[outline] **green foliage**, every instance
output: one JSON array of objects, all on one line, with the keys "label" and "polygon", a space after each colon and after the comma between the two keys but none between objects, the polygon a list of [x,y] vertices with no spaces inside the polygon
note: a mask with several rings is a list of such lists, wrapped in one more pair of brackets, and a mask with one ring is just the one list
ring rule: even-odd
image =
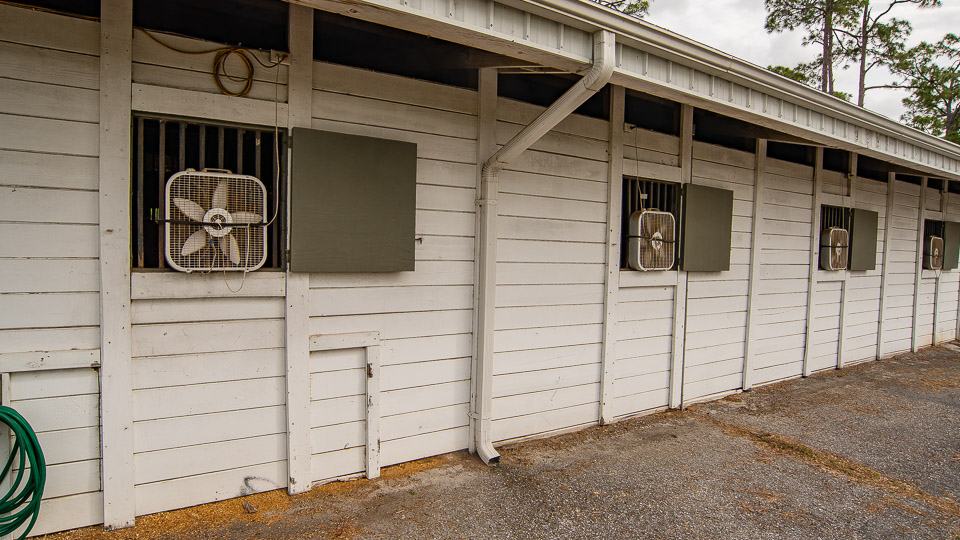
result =
[{"label": "green foliage", "polygon": [[884,20],[898,4],[911,4],[920,8],[937,7],[941,6],[941,0],[890,0],[885,8],[875,12],[869,1],[862,0],[859,7],[861,15],[855,28],[846,28],[840,27],[836,28],[838,41],[836,54],[838,60],[858,66],[859,76],[857,95],[857,104],[863,107],[866,91],[875,88],[866,85],[867,73],[877,66],[890,67],[902,57],[905,51],[904,45],[912,30],[910,23],[904,19],[892,18]]},{"label": "green foliage", "polygon": [[925,42],[905,52],[899,60],[890,68],[904,80],[892,86],[911,90],[910,96],[902,100],[907,110],[901,119],[912,126],[960,144],[960,38],[955,34],[947,34],[940,42],[932,44]]},{"label": "green foliage", "polygon": [[649,14],[650,6],[653,0],[593,0],[598,3],[616,10],[628,15],[638,18],[642,18]]},{"label": "green foliage", "polygon": [[767,69],[775,73],[806,85],[811,86],[812,82],[811,74],[805,68],[807,64],[800,64],[793,68],[779,65],[777,66],[768,66]]},{"label": "green foliage", "polygon": [[[802,63],[795,67],[779,66],[768,66],[767,69],[782,76],[786,77],[811,87],[816,87],[819,83],[819,73],[816,72],[817,67],[815,63],[806,64]],[[845,92],[835,90],[831,93],[836,97],[849,101],[852,99],[852,94]]]},{"label": "green foliage", "polygon": [[850,29],[856,27],[857,15],[865,0],[765,0],[764,4],[767,12],[765,27],[768,33],[790,31],[801,29],[806,31],[803,40],[803,45],[818,44],[822,50],[820,56],[812,64],[818,67],[820,72],[819,83],[821,91],[833,93],[833,70],[840,59],[836,56],[835,51],[838,45],[837,29]]}]

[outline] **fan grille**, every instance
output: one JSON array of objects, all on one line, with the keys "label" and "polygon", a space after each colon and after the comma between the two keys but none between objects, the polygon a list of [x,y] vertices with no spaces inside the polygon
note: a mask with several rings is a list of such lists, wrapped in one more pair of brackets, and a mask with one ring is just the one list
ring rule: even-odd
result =
[{"label": "fan grille", "polygon": [[629,262],[631,267],[640,270],[667,270],[673,267],[675,260],[675,250],[676,242],[675,219],[671,213],[653,210],[640,211],[631,216],[630,231],[631,240]]},{"label": "fan grille", "polygon": [[944,255],[944,242],[942,238],[937,236],[929,236],[927,240],[925,248],[926,267],[927,269],[938,270],[942,268]]},{"label": "fan grille", "polygon": [[[266,259],[267,230],[263,223],[266,213],[266,189],[256,177],[235,174],[186,171],[172,175],[166,185],[166,243],[165,256],[171,267],[182,271],[241,270],[255,270],[261,267]],[[177,199],[195,202],[203,211],[203,224],[197,222],[196,216],[187,215],[177,203]],[[190,253],[182,253],[184,247],[200,230],[206,233],[198,236],[204,240],[204,247]],[[237,247],[231,258],[231,242]],[[221,225],[210,225],[217,222]]]},{"label": "fan grille", "polygon": [[821,243],[821,268],[825,270],[843,270],[847,268],[849,247],[848,232],[845,228],[831,227],[821,232],[821,239],[827,242],[826,244]]}]

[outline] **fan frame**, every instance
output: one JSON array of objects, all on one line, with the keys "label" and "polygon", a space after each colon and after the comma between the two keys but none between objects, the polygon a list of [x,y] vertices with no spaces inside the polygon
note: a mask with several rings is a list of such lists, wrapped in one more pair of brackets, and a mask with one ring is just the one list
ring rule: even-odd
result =
[{"label": "fan frame", "polygon": [[[944,258],[945,243],[942,237],[935,235],[930,235],[925,237],[923,247],[924,251],[923,256],[924,268],[930,270],[942,270],[943,266]],[[933,254],[933,244],[934,239],[940,242],[939,266],[934,264],[935,257]]]},{"label": "fan frame", "polygon": [[[230,267],[225,266],[185,267],[173,261],[171,255],[171,244],[170,240],[171,230],[171,211],[174,206],[171,197],[171,187],[175,180],[184,175],[215,178],[219,181],[233,181],[240,180],[253,181],[262,194],[262,208],[260,212],[264,219],[267,215],[267,190],[262,181],[251,175],[236,174],[226,171],[205,169],[201,171],[189,169],[172,174],[166,181],[164,192],[164,256],[169,267],[180,272],[188,273],[218,271],[233,271],[250,272],[258,270],[265,264],[267,257],[267,226],[261,226],[263,253],[255,265]],[[234,234],[240,228],[235,226],[230,234]]]},{"label": "fan frame", "polygon": [[[841,271],[845,270],[849,267],[850,253],[849,254],[850,242],[849,232],[846,228],[840,227],[829,227],[821,230],[820,263],[820,269],[828,271]],[[842,266],[836,267],[832,265],[832,252],[837,246],[833,245],[833,233],[838,230],[846,236],[846,242],[840,246],[845,250],[846,256]],[[826,244],[822,243],[824,238],[826,238]]]},{"label": "fan frame", "polygon": [[[645,209],[647,210],[636,211],[630,216],[629,231],[627,264],[631,269],[645,272],[652,271],[667,271],[671,269],[676,265],[677,245],[677,220],[673,213],[659,210]],[[664,240],[670,244],[671,250],[670,265],[667,267],[658,267],[646,268],[641,264],[642,260],[641,251],[642,247],[639,235],[642,228],[643,217],[649,214],[667,216],[673,221],[674,237],[670,240]]]}]

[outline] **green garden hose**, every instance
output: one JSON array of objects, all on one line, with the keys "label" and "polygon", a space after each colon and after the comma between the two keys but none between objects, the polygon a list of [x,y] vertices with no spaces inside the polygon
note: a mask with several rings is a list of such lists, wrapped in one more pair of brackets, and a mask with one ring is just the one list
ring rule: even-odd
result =
[{"label": "green garden hose", "polygon": [[[25,538],[33,527],[39,514],[41,498],[46,478],[46,464],[40,445],[32,428],[20,414],[12,408],[0,406],[0,422],[7,425],[15,436],[15,442],[3,469],[1,478],[6,478],[11,472],[14,459],[18,459],[16,478],[11,482],[9,490],[0,499],[0,536],[13,533],[29,521],[19,538]],[[29,469],[25,476],[28,463]],[[1,445],[7,441],[0,441]]]}]

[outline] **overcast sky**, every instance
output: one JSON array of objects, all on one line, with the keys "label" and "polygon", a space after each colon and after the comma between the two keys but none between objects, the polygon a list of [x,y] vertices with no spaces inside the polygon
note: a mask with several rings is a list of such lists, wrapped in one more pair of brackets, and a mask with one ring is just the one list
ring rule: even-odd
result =
[{"label": "overcast sky", "polygon": [[[763,0],[654,0],[647,21],[760,66],[777,65],[794,66],[801,61],[806,62],[816,58],[818,51],[815,45],[803,47],[801,43],[803,33],[799,31],[780,34],[767,34],[764,28],[765,13]],[[960,33],[960,0],[944,0],[941,8],[920,10],[911,5],[899,5],[892,10],[896,17],[909,20],[914,29],[908,44],[913,45],[923,41],[937,41],[949,32]],[[900,100],[907,94],[896,90],[876,89],[867,92],[865,102],[867,108],[898,120],[903,110]],[[849,70],[835,70],[836,89],[853,94],[856,102],[857,80],[857,67],[852,65]],[[880,72],[878,67],[868,73],[867,86],[890,81],[889,74]],[[888,2],[872,2],[879,7],[886,7]]]}]

